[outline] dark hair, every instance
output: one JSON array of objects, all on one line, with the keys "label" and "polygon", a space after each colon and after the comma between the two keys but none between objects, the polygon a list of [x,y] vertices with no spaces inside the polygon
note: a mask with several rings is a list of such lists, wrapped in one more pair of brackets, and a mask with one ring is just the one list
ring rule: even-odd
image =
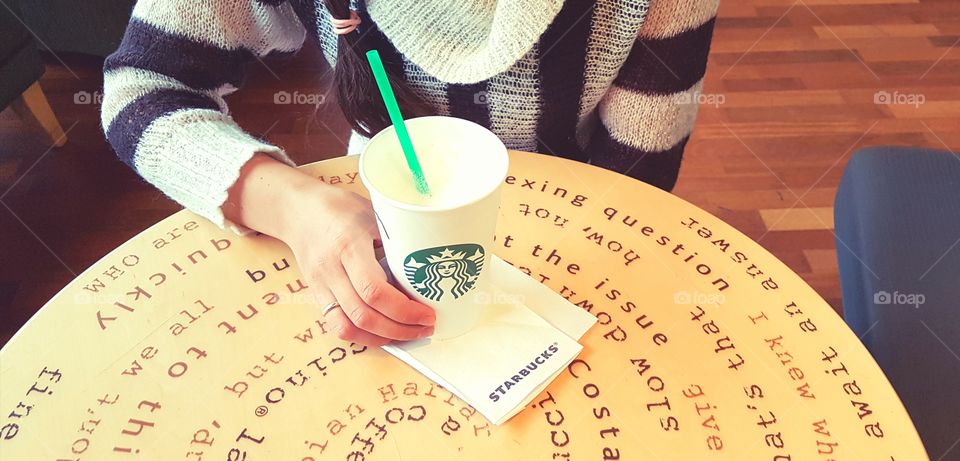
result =
[{"label": "dark hair", "polygon": [[[354,130],[365,136],[369,137],[390,125],[389,117],[381,98],[365,55],[371,47],[361,32],[362,26],[347,34],[339,35],[336,63],[334,73],[334,84],[336,88],[338,103],[343,114]],[[407,85],[404,77],[393,72],[390,65],[385,65],[391,85],[404,117],[408,118],[428,114],[430,110],[428,105]],[[335,19],[350,19],[350,0],[324,0],[327,8]]]}]

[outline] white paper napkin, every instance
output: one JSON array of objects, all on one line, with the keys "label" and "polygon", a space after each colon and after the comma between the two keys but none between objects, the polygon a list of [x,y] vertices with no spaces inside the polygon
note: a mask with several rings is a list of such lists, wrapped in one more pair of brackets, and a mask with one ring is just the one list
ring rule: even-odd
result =
[{"label": "white paper napkin", "polygon": [[543,319],[577,341],[596,323],[597,319],[592,314],[573,304],[546,286],[538,282],[495,255],[491,257],[492,264],[491,279],[494,285],[505,292],[521,296],[524,304]]},{"label": "white paper napkin", "polygon": [[578,340],[597,321],[594,317],[493,255],[490,270],[495,291],[493,298],[494,302],[486,311],[478,326],[465,335],[442,341],[424,340],[388,345],[383,348],[467,402],[494,424],[500,425],[518,412],[547,386],[583,349]]}]

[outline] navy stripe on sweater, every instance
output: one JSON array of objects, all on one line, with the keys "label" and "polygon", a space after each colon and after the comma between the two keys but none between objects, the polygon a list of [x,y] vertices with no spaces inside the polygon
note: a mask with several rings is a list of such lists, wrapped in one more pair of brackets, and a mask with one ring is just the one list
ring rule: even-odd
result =
[{"label": "navy stripe on sweater", "polygon": [[466,119],[478,124],[488,129],[491,129],[491,119],[489,107],[487,100],[487,95],[489,84],[489,80],[484,80],[480,82],[469,84],[448,84],[447,89],[448,103],[451,116]]},{"label": "navy stripe on sweater", "polygon": [[702,79],[705,73],[715,17],[700,26],[672,37],[661,39],[637,39],[623,67],[614,82],[618,86],[649,94],[663,95],[685,91]]},{"label": "navy stripe on sweater", "polygon": [[[359,54],[364,64],[364,68],[359,70],[366,73],[370,68],[365,64],[366,60],[364,56],[368,50],[377,50],[385,68],[392,78],[406,79],[404,67],[405,58],[370,17],[365,0],[357,0],[356,5],[356,10],[361,20],[361,24],[357,27]],[[415,114],[411,108],[401,105],[401,112],[406,119],[420,114]],[[380,97],[373,96],[372,102],[385,114],[386,110]],[[339,40],[338,46],[343,46],[344,40]]]},{"label": "navy stripe on sweater", "polygon": [[666,151],[647,151],[629,146],[614,139],[602,124],[593,135],[590,146],[591,152],[603,152],[602,156],[595,157],[590,161],[593,165],[618,172],[657,187],[666,191],[671,191],[676,183],[685,147],[690,137],[683,139]]},{"label": "navy stripe on sweater", "polygon": [[377,49],[385,68],[389,71],[391,75],[400,76],[404,76],[403,56],[393,45],[381,30],[377,26],[370,16],[365,1],[361,0],[357,2],[357,11],[362,23],[356,28],[360,38],[359,44],[361,48],[360,52],[361,58],[368,50]]},{"label": "navy stripe on sweater", "polygon": [[111,123],[106,134],[108,140],[121,160],[132,167],[135,166],[134,157],[138,143],[147,127],[157,119],[174,112],[186,109],[206,109],[219,111],[220,107],[211,98],[189,91],[166,89],[149,93],[131,102],[120,111]]},{"label": "navy stripe on sweater", "polygon": [[136,18],[132,18],[119,48],[104,61],[104,71],[108,72],[121,67],[135,67],[159,73],[173,78],[193,88],[200,90],[216,89],[226,84],[239,88],[242,84],[245,66],[255,58],[252,52],[245,49],[225,50],[215,46],[195,41],[189,38],[169,33]]},{"label": "navy stripe on sweater", "polygon": [[588,0],[567,0],[561,10],[541,37],[539,44],[540,60],[539,64],[541,93],[543,104],[537,128],[538,152],[586,162],[586,155],[578,146],[575,135],[581,100],[585,83],[586,56],[595,2]]},{"label": "navy stripe on sweater", "polygon": [[313,0],[290,0],[291,5],[308,34],[313,38],[316,43],[320,43],[319,38],[318,25],[318,4]]}]

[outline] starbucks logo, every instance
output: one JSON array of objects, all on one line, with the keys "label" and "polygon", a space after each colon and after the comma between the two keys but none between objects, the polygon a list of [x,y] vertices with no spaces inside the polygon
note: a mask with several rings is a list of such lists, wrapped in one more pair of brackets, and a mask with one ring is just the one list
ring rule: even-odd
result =
[{"label": "starbucks logo", "polygon": [[434,301],[441,301],[444,297],[456,299],[474,288],[477,279],[483,267],[484,257],[484,251],[482,246],[475,244],[460,244],[432,248],[416,251],[407,256],[404,262],[404,269],[406,277],[414,289],[427,298]]}]

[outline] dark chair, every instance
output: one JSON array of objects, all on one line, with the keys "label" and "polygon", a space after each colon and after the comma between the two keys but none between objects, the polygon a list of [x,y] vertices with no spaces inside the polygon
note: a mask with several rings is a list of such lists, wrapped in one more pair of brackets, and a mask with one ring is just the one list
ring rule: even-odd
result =
[{"label": "dark chair", "polygon": [[56,53],[75,53],[103,57],[114,51],[121,41],[135,0],[2,0],[0,7],[0,109],[10,106],[29,125],[37,125],[46,133],[52,143],[59,146],[66,142],[66,138],[38,83],[44,69],[38,50],[38,41],[45,51]]},{"label": "dark chair", "polygon": [[10,106],[27,124],[38,126],[45,132],[51,143],[59,146],[67,142],[64,133],[39,85],[38,81],[43,72],[43,67],[37,47],[33,37],[23,22],[23,18],[18,1],[6,1],[0,7],[0,109]]},{"label": "dark chair", "polygon": [[960,460],[960,296],[960,155],[928,149],[894,147],[871,147],[855,153],[847,166],[837,193],[834,213],[845,319],[870,351],[900,396],[933,460]]}]

